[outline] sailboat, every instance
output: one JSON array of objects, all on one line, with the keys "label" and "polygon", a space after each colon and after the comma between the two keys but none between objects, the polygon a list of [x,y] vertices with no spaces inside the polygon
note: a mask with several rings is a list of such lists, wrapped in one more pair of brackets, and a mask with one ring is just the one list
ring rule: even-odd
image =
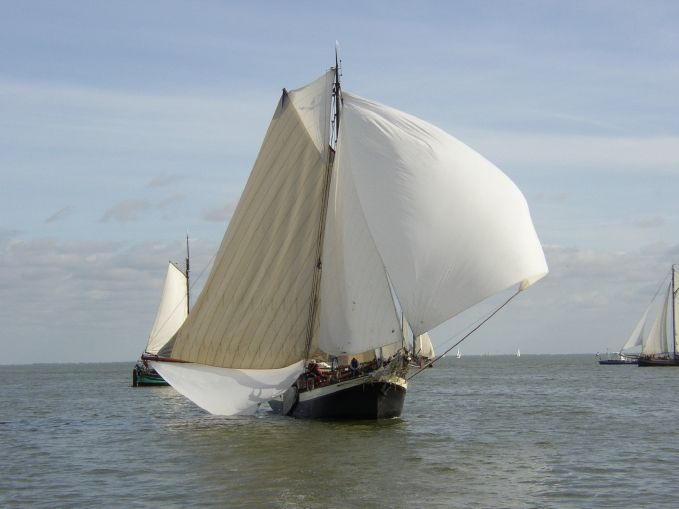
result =
[{"label": "sailboat", "polygon": [[[380,419],[400,416],[407,389],[408,353],[401,349],[391,360],[376,357],[381,348],[401,341],[400,311],[406,316],[414,336],[419,336],[475,304],[515,284],[522,291],[547,273],[546,262],[523,195],[509,178],[487,160],[445,132],[413,116],[341,90],[338,63],[310,85],[290,91],[284,89],[249,178],[221,244],[205,286],[184,324],[157,354],[144,357],[176,390],[213,415],[252,415],[263,402],[286,416],[332,419]],[[329,363],[330,369],[320,369],[321,360]],[[349,370],[349,359],[361,367]]]},{"label": "sailboat", "polygon": [[189,313],[189,246],[187,237],[186,273],[170,261],[158,310],[154,324],[141,360],[133,367],[133,387],[148,386],[169,385],[163,378],[148,362],[144,357],[157,354],[160,349],[170,340],[184,322]]},{"label": "sailboat", "polygon": [[516,357],[520,357],[521,356],[520,349],[517,349],[517,352]]},{"label": "sailboat", "polygon": [[[677,355],[677,343],[679,339],[677,332],[676,319],[678,304],[678,291],[676,287],[676,272],[675,265],[671,265],[670,280],[662,303],[647,338],[643,343],[641,354],[637,360],[640,367],[659,366],[679,366],[679,359]],[[637,326],[639,337],[643,337],[643,326],[648,312],[648,308],[640,321],[641,327]],[[668,330],[672,345],[668,348]],[[632,340],[633,334],[628,342]]]},{"label": "sailboat", "polygon": [[459,358],[457,359],[461,358],[461,354],[459,348],[457,352],[456,358]]}]

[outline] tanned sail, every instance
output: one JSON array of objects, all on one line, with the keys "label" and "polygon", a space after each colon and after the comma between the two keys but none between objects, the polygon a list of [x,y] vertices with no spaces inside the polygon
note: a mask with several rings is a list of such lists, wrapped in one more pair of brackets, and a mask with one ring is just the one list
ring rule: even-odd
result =
[{"label": "tanned sail", "polygon": [[315,383],[301,383],[305,363],[313,359],[368,358],[378,349],[403,341],[398,309],[404,313],[414,336],[419,336],[475,304],[517,283],[523,290],[549,271],[524,198],[510,179],[485,158],[443,131],[402,111],[341,91],[337,65],[315,82],[281,96],[259,154],[219,250],[212,271],[186,322],[152,360],[153,366],[179,391],[210,413],[223,415],[252,414],[265,400],[287,415],[338,418],[380,418],[400,415],[407,386],[401,360],[367,373],[366,368]]}]

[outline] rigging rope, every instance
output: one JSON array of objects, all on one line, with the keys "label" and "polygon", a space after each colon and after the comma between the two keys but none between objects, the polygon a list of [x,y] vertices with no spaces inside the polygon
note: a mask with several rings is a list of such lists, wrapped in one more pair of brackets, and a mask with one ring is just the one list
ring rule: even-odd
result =
[{"label": "rigging rope", "polygon": [[478,329],[498,312],[506,305],[515,297],[522,291],[520,289],[506,301],[501,305],[477,326],[466,335],[460,340],[442,354],[430,362],[426,364],[424,368],[421,369],[405,380],[407,381],[411,380],[415,376],[434,364],[437,361],[442,358],[448,353],[464,341],[468,337]]}]

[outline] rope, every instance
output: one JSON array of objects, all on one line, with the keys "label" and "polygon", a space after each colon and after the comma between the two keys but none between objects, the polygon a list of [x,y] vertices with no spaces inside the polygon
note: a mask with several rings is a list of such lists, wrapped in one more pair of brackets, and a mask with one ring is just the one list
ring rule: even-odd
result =
[{"label": "rope", "polygon": [[408,378],[407,377],[407,381],[411,380],[415,376],[423,371],[428,367],[432,366],[435,362],[442,358],[449,352],[460,344],[473,333],[478,329],[498,312],[506,305],[515,297],[522,291],[518,290],[515,294],[511,296],[508,300],[501,305],[491,314],[477,326],[466,335],[460,340],[442,354],[430,362],[425,365],[425,368],[421,369]]}]

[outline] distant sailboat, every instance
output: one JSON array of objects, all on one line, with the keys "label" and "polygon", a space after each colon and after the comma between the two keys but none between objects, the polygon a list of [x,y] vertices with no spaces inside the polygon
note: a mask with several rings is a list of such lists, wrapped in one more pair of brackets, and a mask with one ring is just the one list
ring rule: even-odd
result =
[{"label": "distant sailboat", "polygon": [[[376,419],[400,416],[407,388],[408,353],[397,353],[387,365],[375,357],[375,351],[402,340],[398,309],[403,311],[416,338],[466,309],[517,283],[521,292],[549,271],[524,198],[512,181],[487,160],[442,130],[402,112],[340,90],[338,62],[327,74],[303,88],[283,92],[248,181],[225,234],[207,283],[183,326],[158,353],[146,358],[176,389],[210,413],[224,415],[252,415],[263,401],[285,416],[339,419]],[[319,373],[318,359],[329,360],[332,370]],[[349,370],[344,362],[355,357],[361,368]]]},{"label": "distant sailboat", "polygon": [[517,352],[516,357],[520,357],[521,356],[520,349],[518,349]]},{"label": "distant sailboat", "polygon": [[[669,284],[655,320],[647,337],[643,343],[641,355],[639,356],[638,363],[640,367],[667,366],[679,366],[679,359],[677,354],[679,337],[676,324],[677,316],[677,310],[679,306],[679,292],[676,288],[676,267],[672,264]],[[638,345],[640,340],[643,336],[643,327],[648,310],[648,308],[637,327],[623,349],[635,339],[632,346]],[[668,328],[670,332],[669,337],[672,342],[672,346],[668,348]],[[638,336],[635,338],[635,332],[639,329]]]},{"label": "distant sailboat", "polygon": [[[174,335],[187,318],[189,310],[189,248],[187,235],[186,273],[170,261],[169,264],[164,286],[156,318],[144,352],[142,356],[156,355],[159,351]],[[136,364],[133,370],[133,387],[144,386],[169,385],[150,365],[145,359]]]},{"label": "distant sailboat", "polygon": [[461,354],[459,349],[458,349],[456,357],[459,359],[460,357],[461,359]]}]

